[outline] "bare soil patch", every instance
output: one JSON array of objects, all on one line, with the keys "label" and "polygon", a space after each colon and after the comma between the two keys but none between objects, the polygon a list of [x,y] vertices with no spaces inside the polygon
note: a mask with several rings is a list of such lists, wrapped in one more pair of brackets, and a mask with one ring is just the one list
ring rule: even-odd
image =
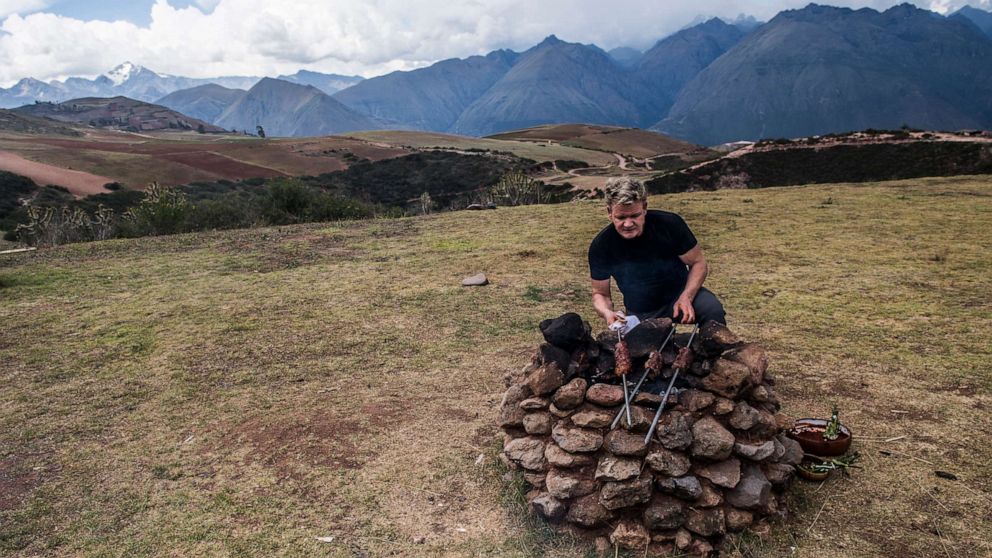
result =
[{"label": "bare soil patch", "polygon": [[47,164],[30,161],[18,155],[5,151],[0,151],[0,169],[28,177],[41,186],[50,185],[56,185],[65,187],[72,193],[79,197],[106,192],[104,185],[114,181],[110,178],[81,171],[61,168]]}]

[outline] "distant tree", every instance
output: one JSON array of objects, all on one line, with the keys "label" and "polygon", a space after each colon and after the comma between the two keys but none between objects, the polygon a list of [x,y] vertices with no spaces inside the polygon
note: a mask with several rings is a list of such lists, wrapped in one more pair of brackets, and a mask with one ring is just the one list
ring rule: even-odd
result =
[{"label": "distant tree", "polygon": [[197,132],[200,134],[204,134],[205,132],[205,128],[203,124],[202,123],[197,126]]},{"label": "distant tree", "polygon": [[264,139],[266,137],[264,129],[261,125],[257,125],[256,130],[259,137]]}]

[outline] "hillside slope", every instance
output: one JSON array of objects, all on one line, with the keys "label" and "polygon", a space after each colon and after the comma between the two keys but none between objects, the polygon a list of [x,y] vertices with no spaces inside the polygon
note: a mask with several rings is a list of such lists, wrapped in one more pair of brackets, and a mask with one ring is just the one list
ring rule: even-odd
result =
[{"label": "hillside slope", "polygon": [[683,88],[666,118],[654,127],[662,132],[707,145],[742,139],[793,137],[869,128],[896,129],[904,125],[922,129],[952,130],[992,126],[992,72],[987,61],[992,59],[992,40],[969,23],[958,18],[947,19],[905,4],[880,13],[868,9],[854,10],[813,5],[803,9],[783,12],[722,55]]},{"label": "hillside slope", "polygon": [[319,136],[349,131],[383,129],[383,125],[378,121],[354,112],[338,101],[312,86],[306,86],[264,77],[243,96],[229,106],[216,120],[217,124],[229,129],[255,132],[256,126],[261,125],[269,137],[288,136]]}]

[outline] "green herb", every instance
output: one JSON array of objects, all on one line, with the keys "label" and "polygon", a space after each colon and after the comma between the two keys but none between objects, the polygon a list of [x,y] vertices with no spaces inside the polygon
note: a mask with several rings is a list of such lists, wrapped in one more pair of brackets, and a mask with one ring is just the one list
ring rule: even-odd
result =
[{"label": "green herb", "polygon": [[835,440],[838,438],[840,431],[840,424],[838,416],[839,412],[838,406],[834,405],[831,418],[827,425],[822,437],[826,440]]},{"label": "green herb", "polygon": [[845,471],[849,468],[856,467],[855,463],[860,459],[859,453],[855,452],[853,454],[833,459],[823,460],[818,463],[803,463],[799,466],[807,471],[814,473],[825,473],[840,469]]}]

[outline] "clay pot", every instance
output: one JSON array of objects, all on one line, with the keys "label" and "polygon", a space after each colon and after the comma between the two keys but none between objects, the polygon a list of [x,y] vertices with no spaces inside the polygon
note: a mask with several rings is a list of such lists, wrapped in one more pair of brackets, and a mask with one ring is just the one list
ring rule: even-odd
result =
[{"label": "clay pot", "polygon": [[787,435],[794,440],[798,441],[805,453],[827,457],[844,455],[851,445],[852,437],[850,430],[842,424],[839,427],[838,437],[833,440],[827,440],[822,436],[829,421],[824,419],[804,418],[796,421],[795,426],[787,431]]},{"label": "clay pot", "polygon": [[821,482],[829,476],[831,471],[819,472],[815,472],[810,470],[806,467],[824,462],[822,460],[815,457],[805,457],[795,471],[802,477],[808,480],[819,482]]}]

